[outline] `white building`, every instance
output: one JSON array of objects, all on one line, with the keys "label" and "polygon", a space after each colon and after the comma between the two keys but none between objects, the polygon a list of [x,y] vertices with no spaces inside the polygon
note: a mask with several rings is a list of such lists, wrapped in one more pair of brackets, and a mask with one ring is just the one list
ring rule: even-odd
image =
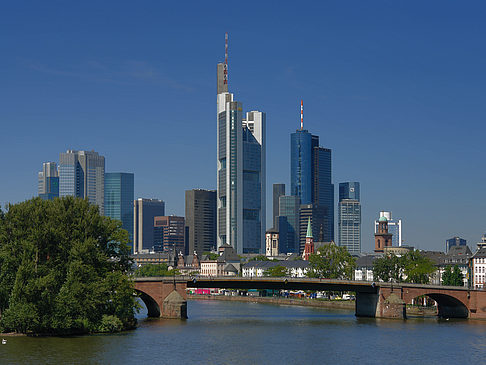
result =
[{"label": "white building", "polygon": [[484,283],[485,283],[486,269],[486,247],[482,247],[473,255],[472,260],[472,267],[471,271],[473,284],[473,289],[482,289],[486,287]]},{"label": "white building", "polygon": [[376,235],[378,228],[379,222],[379,218],[383,217],[387,218],[388,224],[388,232],[392,234],[392,246],[401,246],[403,242],[402,231],[402,221],[400,218],[392,219],[392,211],[380,211],[380,216],[374,223],[374,232]]},{"label": "white building", "polygon": [[298,260],[291,261],[253,261],[248,263],[243,266],[242,273],[242,277],[262,277],[266,275],[266,271],[270,268],[278,266],[284,266],[288,271],[288,276],[293,277],[300,278],[305,277],[308,270],[308,261]]}]

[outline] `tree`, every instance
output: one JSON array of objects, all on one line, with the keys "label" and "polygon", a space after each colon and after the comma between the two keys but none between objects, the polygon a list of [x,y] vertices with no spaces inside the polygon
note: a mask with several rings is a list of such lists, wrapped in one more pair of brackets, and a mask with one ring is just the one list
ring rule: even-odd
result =
[{"label": "tree", "polygon": [[406,277],[406,281],[412,283],[423,284],[427,284],[430,279],[430,275],[436,271],[436,269],[432,261],[421,254],[417,249],[413,251],[409,251],[404,257],[404,273]]},{"label": "tree", "polygon": [[105,330],[133,328],[135,324],[134,312],[137,306],[133,293],[133,284],[127,274],[131,267],[129,240],[128,232],[120,228],[122,223],[100,215],[96,206],[90,205],[88,201],[71,197],[47,201],[37,198],[7,207],[7,212],[0,216],[0,330],[27,333],[41,333],[64,334],[96,332]]},{"label": "tree", "polygon": [[277,265],[269,268],[264,272],[265,276],[274,277],[284,277],[289,275],[289,270],[285,267],[281,265]]},{"label": "tree", "polygon": [[264,255],[258,255],[256,256],[255,256],[249,259],[248,262],[255,261],[273,261],[271,260],[267,257]]},{"label": "tree", "polygon": [[345,247],[337,246],[332,243],[318,248],[318,252],[309,256],[309,268],[307,274],[308,277],[320,278],[343,279],[352,279],[354,269],[356,265],[355,260],[350,254]]},{"label": "tree", "polygon": [[392,281],[397,282],[402,281],[402,275],[404,268],[404,260],[401,258],[393,254],[392,254],[379,258],[375,259],[373,263],[373,276],[376,280],[380,280],[386,282]]},{"label": "tree", "polygon": [[204,253],[203,251],[203,256],[206,255],[209,260],[217,260],[219,256],[218,254],[213,252],[205,251]]},{"label": "tree", "polygon": [[464,277],[461,271],[458,266],[456,264],[452,270],[450,265],[445,270],[442,276],[442,283],[443,285],[452,286],[463,286],[464,284]]},{"label": "tree", "polygon": [[135,274],[135,276],[140,277],[147,277],[168,276],[178,275],[180,274],[178,270],[169,270],[167,264],[163,263],[161,264],[147,264],[140,267],[136,269]]}]

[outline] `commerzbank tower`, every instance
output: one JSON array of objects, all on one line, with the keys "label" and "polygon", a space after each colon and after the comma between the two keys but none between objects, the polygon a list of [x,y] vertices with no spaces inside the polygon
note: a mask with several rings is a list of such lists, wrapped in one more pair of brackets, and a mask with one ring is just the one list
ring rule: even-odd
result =
[{"label": "commerzbank tower", "polygon": [[243,113],[242,103],[235,100],[234,94],[228,91],[228,35],[225,34],[225,62],[217,64],[217,243],[218,247],[227,244],[233,246],[238,254],[247,253],[265,253],[265,227],[266,211],[265,207],[266,165],[265,141],[266,137],[266,116],[264,112],[254,111]]}]

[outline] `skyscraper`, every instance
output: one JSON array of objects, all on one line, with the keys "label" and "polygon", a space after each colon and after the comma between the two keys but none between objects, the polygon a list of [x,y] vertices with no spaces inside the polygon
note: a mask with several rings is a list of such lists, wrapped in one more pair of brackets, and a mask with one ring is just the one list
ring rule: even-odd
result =
[{"label": "skyscraper", "polygon": [[273,184],[273,217],[272,221],[273,227],[277,227],[277,223],[276,219],[279,215],[279,197],[285,195],[285,184]]},{"label": "skyscraper", "polygon": [[133,247],[134,253],[140,253],[145,250],[149,250],[153,249],[154,243],[154,217],[159,216],[165,216],[165,205],[164,201],[156,199],[147,199],[139,198],[134,201],[134,228]]},{"label": "skyscraper", "polygon": [[74,196],[88,199],[90,203],[98,205],[101,216],[104,214],[104,185],[105,163],[105,158],[94,151],[83,151],[69,150],[65,153],[60,153],[59,178],[59,194],[61,197],[66,196]]},{"label": "skyscraper", "polygon": [[174,216],[156,216],[153,223],[154,231],[154,251],[170,251],[175,250],[176,253],[185,252],[184,243],[185,228],[184,217]]},{"label": "skyscraper", "polygon": [[[322,207],[314,204],[306,204],[300,205],[299,224],[299,252],[301,255],[304,251],[305,247],[308,224],[309,220],[310,220],[313,232],[319,232],[322,230],[324,236],[324,233],[325,211]],[[323,238],[323,242],[329,242],[324,237]]]},{"label": "skyscraper", "polygon": [[224,244],[231,244],[238,253],[260,253],[265,251],[265,163],[265,152],[266,118],[265,113],[257,111],[248,112],[244,120],[242,104],[234,100],[234,95],[228,92],[228,76],[227,45],[226,41],[225,62],[218,64],[217,69],[217,215],[217,241],[218,247]]},{"label": "skyscraper", "polygon": [[452,246],[467,246],[467,241],[464,239],[456,236],[446,240],[446,253],[448,253]]},{"label": "skyscraper", "polygon": [[105,201],[104,206],[105,216],[118,220],[122,222],[122,228],[129,232],[130,240],[133,243],[133,226],[134,222],[133,215],[134,211],[133,207],[134,195],[134,173],[105,173],[105,191],[104,195]]},{"label": "skyscraper", "polygon": [[284,196],[279,197],[279,215],[277,219],[278,223],[276,227],[279,231],[280,252],[289,253],[300,253],[299,233],[300,231],[299,225],[300,203],[300,198],[296,196]]},{"label": "skyscraper", "polygon": [[200,257],[204,251],[216,250],[216,190],[210,190],[192,189],[194,190],[186,190],[185,195],[185,227],[186,243],[187,249],[186,254],[192,254],[195,250]]},{"label": "skyscraper", "polygon": [[43,199],[47,200],[51,200],[59,196],[59,176],[57,166],[55,162],[44,162],[42,170],[38,174],[38,195]]},{"label": "skyscraper", "polygon": [[[314,231],[320,232],[322,226],[323,239],[328,242],[334,240],[334,186],[332,183],[332,154],[330,149],[324,148],[319,146],[319,137],[310,133],[303,128],[303,104],[301,101],[301,128],[291,135],[291,195],[299,197],[302,205],[313,205],[312,211],[317,213],[319,221],[311,218]],[[305,243],[305,232],[300,236],[300,246],[303,247]]]},{"label": "skyscraper", "polygon": [[[402,233],[402,220],[399,218],[392,218],[392,211],[380,211],[380,218],[384,216],[387,220],[388,231],[392,236],[392,245],[396,247],[401,246],[403,242]],[[375,221],[375,233],[377,233],[379,225],[379,219]]]},{"label": "skyscraper", "polygon": [[360,186],[359,182],[346,182],[339,184],[338,233],[339,245],[347,248],[350,253],[361,253],[361,217],[360,194]]}]

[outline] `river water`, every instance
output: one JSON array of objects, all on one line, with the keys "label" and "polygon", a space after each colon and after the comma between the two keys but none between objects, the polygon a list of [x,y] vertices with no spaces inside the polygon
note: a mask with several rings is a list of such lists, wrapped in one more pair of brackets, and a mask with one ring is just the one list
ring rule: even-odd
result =
[{"label": "river water", "polygon": [[145,313],[141,311],[139,326],[136,330],[120,334],[73,337],[46,337],[42,338],[22,337],[6,337],[7,345],[0,345],[0,364],[60,364],[65,363],[90,364],[309,364],[486,364],[486,322],[462,320],[410,319],[405,321],[355,318],[353,311],[334,311],[318,308],[250,303],[199,300],[188,302],[189,320],[148,320]]}]

